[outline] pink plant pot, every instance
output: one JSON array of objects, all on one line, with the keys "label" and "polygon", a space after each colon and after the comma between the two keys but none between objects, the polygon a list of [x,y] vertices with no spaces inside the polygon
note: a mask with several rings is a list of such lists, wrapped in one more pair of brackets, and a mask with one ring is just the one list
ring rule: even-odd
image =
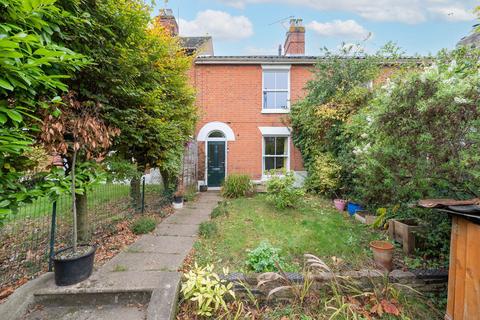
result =
[{"label": "pink plant pot", "polygon": [[342,212],[345,211],[345,207],[347,202],[345,201],[347,200],[339,199],[334,199],[334,205],[337,210]]}]

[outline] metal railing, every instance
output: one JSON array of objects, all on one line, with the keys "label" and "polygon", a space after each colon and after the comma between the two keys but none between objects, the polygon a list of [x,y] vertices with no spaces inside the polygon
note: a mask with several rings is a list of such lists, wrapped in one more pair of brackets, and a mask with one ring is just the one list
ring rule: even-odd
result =
[{"label": "metal railing", "polygon": [[[15,286],[24,281],[51,269],[50,258],[56,250],[72,245],[72,210],[71,195],[63,195],[53,202],[48,197],[40,198],[30,203],[21,206],[11,215],[0,229],[0,293],[6,286]],[[116,232],[117,223],[137,214],[133,208],[130,193],[130,185],[123,183],[106,183],[94,187],[86,193],[85,237],[82,241],[93,244],[97,243],[100,239]],[[159,181],[146,183],[143,176],[141,188],[141,213],[162,213],[162,209],[171,202],[171,195],[165,193]]]}]

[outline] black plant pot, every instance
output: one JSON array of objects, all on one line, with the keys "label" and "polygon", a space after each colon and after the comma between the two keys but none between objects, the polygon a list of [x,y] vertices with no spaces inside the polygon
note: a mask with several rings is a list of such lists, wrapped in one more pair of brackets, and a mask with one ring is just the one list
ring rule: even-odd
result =
[{"label": "black plant pot", "polygon": [[183,196],[174,196],[173,201],[178,204],[183,202]]},{"label": "black plant pot", "polygon": [[96,246],[82,245],[82,247],[87,246],[91,248],[88,252],[78,257],[64,259],[60,259],[56,258],[59,253],[63,252],[72,248],[72,247],[67,248],[57,251],[53,259],[54,264],[55,282],[58,286],[72,285],[87,279],[92,273],[93,269]]},{"label": "black plant pot", "polygon": [[206,192],[208,190],[208,186],[206,185],[200,185],[200,192]]}]

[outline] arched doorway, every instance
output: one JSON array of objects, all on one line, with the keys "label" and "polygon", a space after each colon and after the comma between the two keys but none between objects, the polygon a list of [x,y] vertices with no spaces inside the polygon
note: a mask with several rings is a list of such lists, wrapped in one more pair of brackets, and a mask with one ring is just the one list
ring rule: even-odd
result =
[{"label": "arched doorway", "polygon": [[222,184],[224,180],[226,175],[227,151],[227,140],[225,135],[222,131],[218,130],[212,130],[208,135],[206,142],[206,183],[209,188],[219,188]]},{"label": "arched doorway", "polygon": [[228,124],[217,121],[204,124],[199,131],[197,135],[197,141],[205,142],[205,154],[204,163],[205,173],[204,182],[211,190],[219,189],[228,173],[228,143],[235,141],[235,135],[232,129]]}]

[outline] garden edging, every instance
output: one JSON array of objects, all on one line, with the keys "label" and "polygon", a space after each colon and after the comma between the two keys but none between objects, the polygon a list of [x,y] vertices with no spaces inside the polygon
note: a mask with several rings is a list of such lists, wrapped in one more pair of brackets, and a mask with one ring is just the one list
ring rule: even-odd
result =
[{"label": "garden edging", "polygon": [[[448,275],[448,270],[419,270],[405,271],[397,269],[388,274],[388,278],[391,283],[398,284],[408,287],[421,293],[445,291],[447,287]],[[319,272],[312,275],[310,279],[314,281],[313,286],[314,290],[320,290],[328,287],[334,277],[341,283],[354,283],[359,287],[367,291],[372,289],[375,283],[383,283],[387,274],[379,270],[366,269],[358,271],[349,271],[335,274],[324,272]],[[284,286],[285,282],[281,280],[268,282],[268,285],[263,285],[260,289],[257,285],[260,274],[254,274],[232,273],[221,277],[233,283],[235,294],[242,296],[251,293],[257,298],[261,300],[266,300],[269,291],[276,287]],[[289,280],[293,283],[302,283],[304,280],[304,275],[297,273],[286,273]],[[273,295],[273,300],[283,300],[293,298],[293,293],[284,290],[279,294]]]}]

